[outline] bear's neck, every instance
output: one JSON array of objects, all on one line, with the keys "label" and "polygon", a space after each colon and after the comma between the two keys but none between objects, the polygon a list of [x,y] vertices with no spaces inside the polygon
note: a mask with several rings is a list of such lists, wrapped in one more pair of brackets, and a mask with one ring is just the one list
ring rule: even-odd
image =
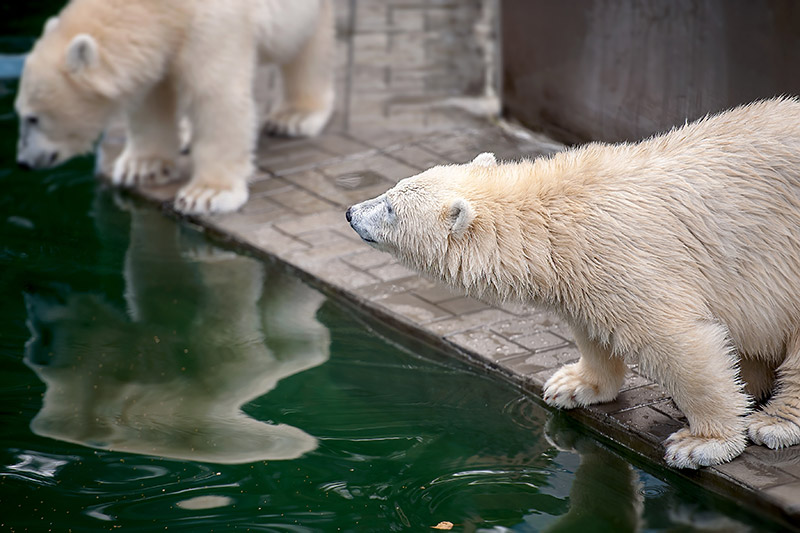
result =
[{"label": "bear's neck", "polygon": [[576,157],[575,150],[547,158],[500,165],[498,169],[503,179],[493,180],[478,204],[475,225],[463,240],[451,239],[446,259],[443,263],[443,276],[450,285],[464,289],[473,296],[500,302],[511,301],[543,305],[570,316],[578,316],[581,310],[581,295],[591,288],[593,242],[585,223],[593,209],[590,195],[597,184],[593,181],[602,175],[603,161]]},{"label": "bear's neck", "polygon": [[[76,35],[87,32],[87,21],[91,21],[91,34],[98,43],[102,68],[112,77],[121,97],[141,94],[141,87],[151,85],[163,78],[172,59],[170,54],[179,49],[185,35],[186,7],[183,2],[162,2],[158,0],[105,0],[101,3],[76,0],[72,2],[62,11],[54,38],[61,42],[57,46],[63,49]],[[131,28],[146,28],[146,31],[131,31]]]},{"label": "bear's neck", "polygon": [[480,201],[472,203],[477,212],[471,228],[463,235],[449,238],[440,263],[433,268],[449,285],[465,291],[472,296],[497,302],[511,301],[528,303],[533,302],[545,303],[550,297],[550,293],[555,281],[549,239],[547,231],[547,214],[538,203],[529,201],[517,191],[499,190],[492,194],[483,194]]}]

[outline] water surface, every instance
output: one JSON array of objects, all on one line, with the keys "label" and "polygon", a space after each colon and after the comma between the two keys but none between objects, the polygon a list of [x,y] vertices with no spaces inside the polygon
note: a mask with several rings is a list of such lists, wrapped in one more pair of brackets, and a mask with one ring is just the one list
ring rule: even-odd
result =
[{"label": "water surface", "polygon": [[[221,249],[154,210],[99,187],[91,175],[92,159],[84,158],[49,172],[21,173],[13,167],[16,120],[11,109],[16,82],[12,77],[0,80],[0,498],[0,529],[11,531],[425,531],[442,522],[452,522],[454,531],[742,531],[771,529],[767,520],[738,510],[735,505],[676,481],[666,482],[636,466],[509,385],[437,353],[406,349],[401,338],[374,331],[349,309],[303,283],[281,267]],[[43,2],[36,7],[3,5],[0,12],[16,24],[2,33],[0,54],[23,53],[57,3]]]}]

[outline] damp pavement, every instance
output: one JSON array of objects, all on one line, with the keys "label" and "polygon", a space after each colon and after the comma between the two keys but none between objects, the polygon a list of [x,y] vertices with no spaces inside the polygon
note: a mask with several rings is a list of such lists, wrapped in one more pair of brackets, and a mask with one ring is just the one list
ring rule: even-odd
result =
[{"label": "damp pavement", "polygon": [[[251,184],[249,203],[237,213],[187,218],[217,239],[283,263],[318,286],[350,303],[355,309],[412,337],[500,374],[530,394],[539,397],[544,382],[562,365],[580,357],[567,328],[555,315],[532,307],[488,305],[425,279],[362,242],[345,221],[346,207],[380,194],[400,180],[435,165],[466,162],[482,151],[494,152],[499,159],[533,158],[564,148],[552,140],[498,119],[497,0],[446,2],[418,0],[337,0],[337,105],[332,122],[321,136],[311,139],[284,139],[262,136],[258,152],[258,172]],[[752,444],[734,462],[697,471],[675,471],[664,465],[662,440],[687,423],[663,389],[632,370],[617,401],[569,412],[608,442],[629,450],[654,466],[779,519],[789,527],[800,527],[800,446],[776,451]],[[180,184],[136,190],[135,194],[162,205],[165,212],[177,217],[169,202]],[[261,71],[259,94],[267,94],[261,108],[267,113],[279,92],[274,71]],[[102,145],[98,171],[104,174],[123,141],[112,131]]]}]

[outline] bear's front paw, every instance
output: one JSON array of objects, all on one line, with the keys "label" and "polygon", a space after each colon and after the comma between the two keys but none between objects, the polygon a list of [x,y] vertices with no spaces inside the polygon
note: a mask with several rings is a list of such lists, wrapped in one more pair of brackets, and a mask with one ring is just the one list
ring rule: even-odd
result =
[{"label": "bear's front paw", "polygon": [[746,420],[750,440],[757,444],[766,446],[772,449],[778,449],[795,445],[800,443],[800,426],[796,417],[789,413],[783,413],[779,410],[771,409],[769,405],[763,410],[749,415]]},{"label": "bear's front paw", "polygon": [[218,188],[203,184],[189,183],[178,191],[175,201],[175,209],[184,214],[200,214],[223,213],[235,211],[245,204],[248,198],[248,192],[246,184],[229,189]]},{"label": "bear's front paw", "polygon": [[702,466],[708,466],[720,464],[731,460],[741,454],[745,450],[746,440],[743,431],[731,431],[730,436],[720,437],[709,437],[693,435],[689,429],[682,429],[669,436],[665,442],[666,449],[665,460],[671,467],[696,469]]},{"label": "bear's front paw", "polygon": [[550,405],[567,409],[611,401],[615,398],[618,392],[618,387],[613,383],[604,383],[602,379],[587,372],[582,364],[579,362],[565,366],[555,373],[544,385],[543,400]]},{"label": "bear's front paw", "polygon": [[176,162],[172,159],[160,156],[149,156],[135,155],[126,149],[115,162],[111,178],[114,185],[125,187],[156,185],[162,185],[180,179],[181,175]]},{"label": "bear's front paw", "polygon": [[301,111],[290,109],[280,109],[275,112],[266,120],[264,128],[268,134],[278,136],[301,137],[312,137],[318,135],[323,129],[329,120],[331,112],[330,110],[307,111]]}]

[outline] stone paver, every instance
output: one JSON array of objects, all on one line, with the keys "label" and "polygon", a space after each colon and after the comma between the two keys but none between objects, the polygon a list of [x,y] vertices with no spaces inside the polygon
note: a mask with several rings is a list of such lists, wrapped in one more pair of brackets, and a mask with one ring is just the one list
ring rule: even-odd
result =
[{"label": "stone paver", "polygon": [[[238,213],[208,217],[191,217],[191,222],[257,253],[277,257],[377,318],[391,323],[420,340],[465,356],[503,374],[538,396],[545,380],[562,365],[579,359],[568,328],[553,314],[527,306],[492,307],[417,276],[387,255],[373,250],[359,240],[344,220],[345,207],[383,192],[397,181],[436,164],[468,161],[482,151],[493,151],[501,158],[535,157],[562,148],[548,138],[514,127],[478,110],[497,111],[494,34],[497,0],[461,0],[455,3],[432,0],[337,0],[337,108],[333,123],[316,139],[261,139],[258,158],[260,173],[251,185],[251,201]],[[677,474],[771,514],[788,523],[800,523],[800,447],[776,452],[752,445],[742,456],[728,465]],[[660,387],[632,371],[617,401],[569,413],[597,431],[664,468],[662,439],[685,424],[685,419]],[[173,186],[138,191],[141,195],[166,206],[177,188]],[[111,135],[103,148],[108,162],[119,149],[118,138]],[[265,72],[265,87],[274,89],[274,75]]]}]

